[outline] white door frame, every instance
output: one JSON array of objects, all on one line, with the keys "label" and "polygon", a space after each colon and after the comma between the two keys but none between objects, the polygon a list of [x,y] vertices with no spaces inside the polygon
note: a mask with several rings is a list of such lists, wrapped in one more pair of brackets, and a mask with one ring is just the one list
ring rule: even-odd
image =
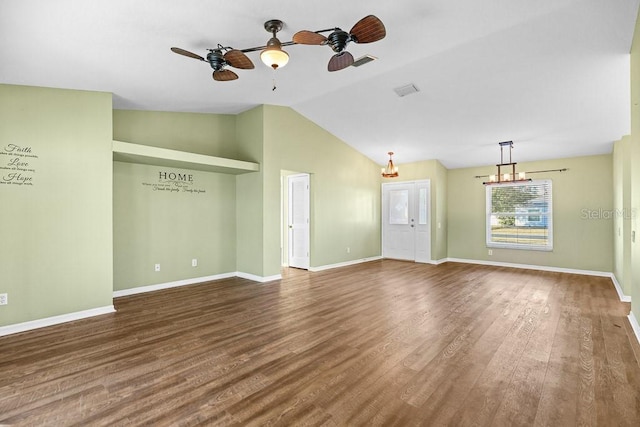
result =
[{"label": "white door frame", "polygon": [[[287,265],[294,268],[309,269],[310,261],[310,175],[306,173],[287,175],[287,198],[288,202],[287,211]],[[298,185],[297,189],[298,193],[294,193],[294,184]]]},{"label": "white door frame", "polygon": [[[395,258],[411,260],[423,263],[431,263],[431,197],[430,180],[403,181],[382,184],[381,195],[382,204],[381,208],[382,256],[386,258],[388,254],[385,253],[387,229],[387,224],[389,211],[388,200],[385,194],[394,187],[410,187],[408,206],[410,211],[406,230],[412,230],[410,238],[414,239],[408,247],[409,253],[405,256]],[[422,212],[423,217],[426,213],[426,216],[421,224],[420,217],[420,196],[426,197],[424,201],[426,212]]]}]

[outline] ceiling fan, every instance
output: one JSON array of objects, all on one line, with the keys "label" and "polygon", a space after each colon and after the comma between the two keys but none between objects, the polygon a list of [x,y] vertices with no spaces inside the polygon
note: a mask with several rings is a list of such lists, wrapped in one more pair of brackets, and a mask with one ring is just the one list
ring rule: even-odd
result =
[{"label": "ceiling fan", "polygon": [[199,55],[177,47],[172,47],[171,50],[175,53],[206,62],[208,62],[213,69],[213,79],[217,81],[228,81],[238,79],[238,75],[234,72],[223,67],[228,65],[235,68],[242,69],[251,69],[255,68],[253,62],[247,57],[243,51],[219,45],[216,49],[209,49],[206,59]]},{"label": "ceiling fan", "polygon": [[[257,51],[261,51],[261,59],[266,65],[275,69],[283,67],[288,61],[289,57],[287,53],[282,50],[282,46],[290,46],[295,44],[318,45],[329,45],[335,53],[330,60],[328,66],[328,71],[336,71],[346,68],[354,63],[353,55],[345,50],[348,43],[352,41],[356,43],[370,43],[380,40],[386,36],[386,29],[380,19],[373,15],[368,15],[356,23],[348,33],[337,27],[324,30],[314,31],[303,30],[295,34],[292,41],[280,42],[275,34],[283,28],[283,21],[275,19],[265,22],[264,27],[266,31],[272,33],[272,37],[265,46],[254,47],[245,49],[236,49],[218,44],[217,48],[209,49],[206,58],[181,48],[173,47],[170,49],[175,53],[209,63],[213,70],[213,79],[217,81],[229,81],[238,79],[238,74],[224,67],[229,66],[239,69],[255,69],[254,63],[244,53]],[[331,32],[327,37],[319,33]]]},{"label": "ceiling fan", "polygon": [[288,61],[289,55],[282,50],[282,46],[294,45],[294,41],[281,43],[275,34],[283,28],[283,22],[276,19],[265,22],[264,27],[266,31],[272,33],[272,37],[265,46],[254,47],[243,49],[236,49],[218,44],[218,47],[214,49],[209,49],[206,59],[199,55],[178,47],[172,47],[171,51],[178,54],[203,61],[208,62],[213,69],[213,79],[217,81],[228,81],[238,79],[238,75],[234,72],[223,67],[228,66],[240,69],[254,69],[255,67],[252,61],[247,57],[246,52],[261,51],[261,58],[264,63],[275,70],[279,67],[283,67]]},{"label": "ceiling fan", "polygon": [[[303,30],[294,34],[293,38],[293,42],[297,44],[316,45],[329,45],[335,53],[331,58],[328,64],[328,71],[331,72],[341,70],[353,64],[354,60],[352,54],[345,50],[347,45],[351,41],[361,44],[374,42],[383,39],[386,35],[386,30],[384,25],[380,19],[373,15],[368,15],[357,22],[348,33],[340,28],[333,28],[324,30],[314,31]],[[320,33],[332,31],[327,37]]]}]

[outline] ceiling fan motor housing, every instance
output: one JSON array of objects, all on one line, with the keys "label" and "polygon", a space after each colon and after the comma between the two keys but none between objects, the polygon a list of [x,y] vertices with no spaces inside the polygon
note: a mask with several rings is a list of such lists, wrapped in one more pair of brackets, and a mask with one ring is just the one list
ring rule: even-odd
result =
[{"label": "ceiling fan motor housing", "polygon": [[340,29],[336,29],[335,31],[330,34],[327,38],[327,43],[333,51],[338,53],[343,51],[346,47],[351,38],[350,34]]},{"label": "ceiling fan motor housing", "polygon": [[223,55],[221,51],[219,50],[212,50],[208,53],[207,58],[207,60],[210,64],[213,69],[217,71],[219,71],[225,64],[226,63]]}]

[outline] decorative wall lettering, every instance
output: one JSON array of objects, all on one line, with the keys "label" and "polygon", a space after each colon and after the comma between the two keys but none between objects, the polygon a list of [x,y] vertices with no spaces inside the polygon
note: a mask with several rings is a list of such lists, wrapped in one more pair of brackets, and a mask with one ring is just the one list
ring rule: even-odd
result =
[{"label": "decorative wall lettering", "polygon": [[36,171],[35,166],[38,156],[33,152],[32,147],[9,143],[0,149],[0,185],[9,185],[30,186],[34,185],[34,176]]},{"label": "decorative wall lettering", "polygon": [[161,191],[167,193],[182,193],[199,194],[206,193],[206,189],[194,188],[195,182],[193,174],[176,172],[158,171],[158,182],[143,182],[142,185],[149,188],[153,191]]}]

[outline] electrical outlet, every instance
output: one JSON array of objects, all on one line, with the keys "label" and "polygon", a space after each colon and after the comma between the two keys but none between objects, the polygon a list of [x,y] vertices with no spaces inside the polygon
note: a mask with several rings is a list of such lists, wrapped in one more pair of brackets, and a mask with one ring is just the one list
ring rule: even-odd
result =
[{"label": "electrical outlet", "polygon": [[192,259],[192,264],[191,262],[192,267],[197,267],[198,264],[198,260],[196,259]]},{"label": "electrical outlet", "polygon": [[155,271],[158,272],[160,271],[160,264],[155,264]]},{"label": "electrical outlet", "polygon": [[347,247],[346,249],[346,253],[350,253],[350,247]]},{"label": "electrical outlet", "polygon": [[488,255],[491,256],[493,255],[493,253],[492,249],[489,249],[488,251]]},{"label": "electrical outlet", "polygon": [[8,303],[8,294],[6,293],[1,293],[0,296],[0,305],[7,305]]}]

